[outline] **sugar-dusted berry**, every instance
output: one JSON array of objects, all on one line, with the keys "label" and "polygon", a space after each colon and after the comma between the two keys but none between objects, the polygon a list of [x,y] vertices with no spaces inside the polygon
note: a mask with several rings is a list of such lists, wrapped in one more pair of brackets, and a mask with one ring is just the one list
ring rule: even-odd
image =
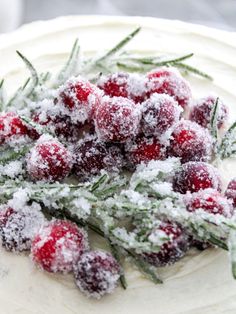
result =
[{"label": "sugar-dusted berry", "polygon": [[181,120],[177,125],[174,130],[172,134],[170,142],[169,151],[170,156],[179,157],[182,163],[190,161],[208,161],[211,159],[212,151],[212,143],[213,145],[212,139],[207,129],[204,128],[194,122],[186,120]]},{"label": "sugar-dusted berry", "polygon": [[82,229],[78,228],[77,225],[69,221],[63,220],[54,220],[44,225],[35,236],[32,243],[31,254],[33,262],[41,268],[49,272],[60,272],[67,273],[73,270],[73,264],[76,263],[82,253],[88,249],[88,243],[87,236],[86,232]]},{"label": "sugar-dusted berry", "polygon": [[184,193],[188,192],[197,192],[197,191],[209,188],[213,188],[219,191],[222,189],[222,184],[218,170],[210,164],[203,162],[188,162],[183,164],[180,170],[175,174],[173,183],[173,187],[176,192]]},{"label": "sugar-dusted berry", "polygon": [[93,112],[96,108],[100,102],[102,94],[98,87],[86,80],[81,77],[77,77],[75,78],[70,78],[59,90],[59,96],[57,100],[58,104],[64,106],[68,110],[67,113],[71,113],[71,116],[74,122],[79,122],[83,123],[86,121],[91,119]]},{"label": "sugar-dusted berry", "polygon": [[102,169],[105,169],[112,172],[117,172],[122,168],[123,164],[123,157],[120,148],[116,146],[112,145],[109,146],[104,143],[100,141],[94,136],[90,136],[79,142],[79,143],[74,152],[75,156],[74,169],[75,173],[80,177],[88,177],[93,175],[97,175]]},{"label": "sugar-dusted berry", "polygon": [[233,179],[229,182],[229,183],[225,192],[225,196],[229,199],[231,199],[233,203],[233,206],[236,207],[236,178],[235,178]]},{"label": "sugar-dusted berry", "polygon": [[141,115],[140,109],[137,107],[133,101],[123,97],[115,97],[111,98],[107,97],[104,97],[102,102],[98,107],[95,114],[95,126],[98,137],[101,141],[108,142],[125,142],[130,139],[136,136],[139,130],[139,126]]},{"label": "sugar-dusted berry", "polygon": [[191,212],[195,212],[199,210],[202,210],[212,214],[218,214],[222,215],[226,217],[232,217],[233,213],[233,209],[232,202],[225,197],[220,194],[217,190],[209,188],[210,189],[201,190],[192,194],[191,197],[187,197],[186,200],[187,206],[187,210]]},{"label": "sugar-dusted berry", "polygon": [[138,136],[135,140],[128,143],[127,144],[125,149],[126,151],[126,157],[128,161],[131,166],[134,166],[141,163],[142,162],[147,163],[152,160],[161,160],[165,158],[166,156],[166,147],[162,144],[159,141],[156,137],[149,137],[149,138],[142,136]]},{"label": "sugar-dusted berry", "polygon": [[147,74],[149,80],[148,87],[148,94],[150,95],[154,93],[167,94],[173,97],[177,101],[179,105],[185,109],[189,104],[191,100],[192,95],[189,83],[180,75],[179,71],[174,68],[163,67],[155,70]]},{"label": "sugar-dusted berry", "polygon": [[112,97],[123,97],[131,99],[136,103],[141,102],[145,99],[146,95],[147,83],[147,78],[139,74],[134,73],[118,72],[119,73],[114,73],[107,76],[101,76],[98,82],[98,87],[104,91],[105,95]]},{"label": "sugar-dusted berry", "polygon": [[24,208],[20,211],[16,211],[12,208],[8,207],[0,212],[0,234],[2,246],[9,251],[20,252],[30,250],[32,241],[33,238],[40,228],[44,222],[44,217],[42,213],[38,210],[33,210],[29,207]]},{"label": "sugar-dusted berry", "polygon": [[100,251],[90,251],[83,254],[76,264],[74,268],[74,272],[76,283],[80,290],[84,293],[89,297],[93,297],[99,299],[104,295],[113,292],[117,284],[121,271],[120,266],[111,254],[106,252]]},{"label": "sugar-dusted berry", "polygon": [[162,222],[162,224],[151,233],[149,237],[152,239],[160,235],[169,237],[171,239],[160,247],[160,251],[156,253],[152,252],[143,254],[144,259],[154,266],[160,267],[172,264],[176,262],[185,254],[189,247],[188,237],[180,226],[175,223],[167,222]]},{"label": "sugar-dusted berry", "polygon": [[[206,128],[210,126],[211,114],[213,108],[215,103],[216,103],[217,97],[212,95],[202,98],[196,101],[195,105],[191,108],[190,115],[190,120],[191,120]],[[226,121],[228,116],[228,109],[224,103],[219,99],[218,100],[218,109],[217,124],[218,128],[222,127]]]},{"label": "sugar-dusted berry", "polygon": [[23,140],[28,138],[37,139],[39,136],[35,130],[31,127],[26,125],[20,118],[18,115],[12,112],[7,112],[9,113],[4,113],[0,114],[0,145],[7,144],[8,144],[12,141],[17,142],[15,141],[19,142],[19,140]]},{"label": "sugar-dusted berry", "polygon": [[173,126],[179,121],[181,112],[182,112],[182,108],[178,104],[173,98],[166,94],[160,94],[154,93],[149,99],[142,103],[142,108],[141,131],[147,136],[154,136],[152,135],[160,136],[168,132],[169,136],[172,129],[173,131]]},{"label": "sugar-dusted berry", "polygon": [[72,158],[71,154],[68,149],[63,146],[60,142],[50,137],[42,136],[33,148],[31,149],[26,161],[27,165],[26,165],[28,173],[31,179],[35,181],[46,181],[50,182],[63,180],[67,176],[69,175],[72,165]]}]

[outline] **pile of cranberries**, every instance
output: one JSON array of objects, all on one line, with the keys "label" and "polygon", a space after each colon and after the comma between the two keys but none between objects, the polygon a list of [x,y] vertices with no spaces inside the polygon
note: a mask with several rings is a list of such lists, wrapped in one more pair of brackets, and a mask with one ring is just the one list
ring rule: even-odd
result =
[{"label": "pile of cranberries", "polygon": [[[24,145],[31,147],[25,159],[25,166],[28,179],[34,182],[61,182],[67,177],[72,174],[83,180],[98,174],[103,169],[113,172],[118,172],[125,168],[131,170],[141,163],[147,163],[152,160],[164,160],[170,157],[178,157],[183,165],[173,176],[173,191],[184,195],[187,210],[191,212],[204,211],[211,214],[232,217],[233,209],[236,204],[236,179],[230,182],[224,196],[222,192],[222,182],[217,169],[211,165],[214,142],[209,131],[211,112],[217,98],[213,94],[194,102],[190,86],[177,70],[172,68],[160,68],[145,75],[124,73],[116,73],[100,77],[96,85],[81,77],[72,78],[59,88],[55,97],[49,106],[40,105],[29,113],[33,122],[42,126],[35,129],[14,112],[8,112],[0,115],[0,147]],[[49,272],[73,272],[78,287],[89,296],[99,297],[114,290],[121,272],[118,262],[108,253],[90,250],[86,232],[70,222],[62,220],[45,221],[40,213],[35,214],[25,211],[17,211],[9,206],[0,212],[0,233],[2,244],[7,250],[19,252],[31,249],[32,260],[41,268]],[[143,259],[155,266],[165,266],[173,263],[183,256],[190,246],[200,243],[189,237],[184,229],[173,221],[162,221],[164,222],[148,236],[153,237],[159,232],[168,236],[169,242],[161,246],[158,253],[149,252],[141,254]],[[228,109],[223,102],[219,101],[218,129],[223,128],[227,119]],[[203,249],[208,244],[202,244]]]}]

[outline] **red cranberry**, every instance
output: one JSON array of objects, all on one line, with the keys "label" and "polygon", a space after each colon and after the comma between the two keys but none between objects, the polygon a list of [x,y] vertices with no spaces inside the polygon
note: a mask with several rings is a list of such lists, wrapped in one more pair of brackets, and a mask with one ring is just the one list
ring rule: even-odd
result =
[{"label": "red cranberry", "polygon": [[84,293],[89,297],[93,297],[99,299],[104,295],[113,292],[117,284],[118,280],[120,276],[120,266],[111,254],[101,251],[91,251],[83,254],[77,263],[74,269],[76,284],[80,289]]},{"label": "red cranberry", "polygon": [[44,222],[44,217],[42,213],[38,211],[30,209],[30,210],[15,211],[15,210],[11,208],[7,208],[0,213],[0,233],[2,245],[6,250],[10,251],[19,252],[23,251],[30,250],[32,240],[34,236]]},{"label": "red cranberry", "polygon": [[75,224],[68,221],[62,220],[54,220],[43,226],[33,240],[32,245],[31,252],[33,261],[40,267],[45,270],[49,272],[62,272],[66,273],[72,271],[74,262],[75,264],[78,259],[83,252],[88,249],[87,235],[84,230],[78,228]]},{"label": "red cranberry", "polygon": [[131,99],[136,103],[144,101],[146,93],[147,79],[139,74],[131,74],[123,72],[114,73],[109,75],[105,77],[101,77],[98,82],[98,87],[103,90],[105,94],[111,97],[123,97]]},{"label": "red cranberry", "polygon": [[190,198],[186,200],[187,206],[187,210],[191,212],[194,212],[200,209],[209,213],[214,214],[219,214],[229,218],[232,217],[233,213],[233,207],[231,202],[225,197],[220,194],[217,190],[212,189],[208,188],[210,189],[201,190],[197,192],[192,194]]},{"label": "red cranberry", "polygon": [[170,142],[169,151],[170,156],[179,157],[183,163],[190,161],[206,161],[210,160],[212,153],[212,139],[207,129],[203,128],[196,123],[191,121],[185,120],[181,120],[177,125],[172,134]]},{"label": "red cranberry", "polygon": [[59,104],[62,103],[64,107],[73,113],[72,120],[83,123],[86,121],[91,119],[93,112],[96,108],[100,102],[101,96],[101,91],[94,85],[88,81],[85,80],[80,77],[72,78],[67,81],[64,86],[61,87],[59,91]]},{"label": "red cranberry", "polygon": [[78,130],[81,128],[76,125],[73,124],[70,117],[69,116],[55,115],[46,114],[46,116],[44,112],[40,112],[33,115],[33,121],[43,126],[46,126],[49,131],[54,134],[58,137],[64,139],[74,141],[72,140],[78,139]]},{"label": "red cranberry", "polygon": [[[211,113],[214,105],[216,101],[217,97],[213,96],[209,96],[198,100],[191,110],[190,113],[190,120],[191,120],[206,128],[209,127],[210,122],[211,118]],[[221,100],[219,100],[218,103],[218,120],[217,118],[218,123],[217,124],[218,128],[221,128],[227,119],[228,114],[228,110]]]},{"label": "red cranberry", "polygon": [[115,97],[111,98],[105,97],[103,101],[99,106],[96,111],[95,118],[95,126],[97,134],[100,140],[107,142],[125,142],[130,139],[137,135],[139,130],[140,114],[140,110],[136,107],[134,102],[128,99],[121,97]]},{"label": "red cranberry", "polygon": [[236,179],[232,179],[229,183],[225,192],[225,196],[229,199],[231,199],[233,202],[233,206],[236,207]]},{"label": "red cranberry", "polygon": [[153,252],[149,253],[145,253],[143,256],[146,261],[155,266],[160,267],[173,264],[179,260],[186,252],[188,250],[189,244],[187,235],[184,232],[181,227],[174,223],[167,222],[163,222],[160,226],[153,231],[150,236],[150,239],[157,237],[162,234],[171,238],[167,243],[165,243],[160,247],[160,251],[156,253]]},{"label": "red cranberry", "polygon": [[111,146],[109,147],[95,138],[90,137],[82,141],[79,145],[75,150],[75,160],[74,167],[75,173],[79,176],[83,176],[87,177],[93,175],[97,175],[103,169],[110,171],[118,171],[122,168],[123,164],[123,158],[121,152],[119,148],[115,146]]},{"label": "red cranberry", "polygon": [[37,139],[38,136],[36,131],[31,127],[27,126],[20,118],[19,116],[12,112],[9,112],[4,114],[0,114],[0,145],[9,143],[9,141],[13,140],[17,140],[17,142],[20,138],[24,138],[29,137],[27,138]]},{"label": "red cranberry", "polygon": [[27,158],[27,170],[30,177],[35,181],[39,180],[51,182],[56,181],[60,181],[69,175],[72,165],[72,157],[70,152],[59,142],[55,140],[50,138],[51,139],[40,140],[31,150]]},{"label": "red cranberry", "polygon": [[126,147],[126,156],[131,166],[132,165],[136,165],[141,163],[142,162],[147,163],[152,160],[161,160],[165,158],[166,156],[166,150],[165,146],[160,143],[157,139],[153,137],[151,138],[142,137],[138,137],[137,139],[132,142],[127,144]]},{"label": "red cranberry", "polygon": [[217,169],[211,165],[207,163],[201,162],[188,162],[183,164],[181,170],[175,174],[173,185],[174,191],[179,192],[183,194],[189,191],[192,193],[201,190],[209,188],[213,188],[221,192],[222,187],[222,183]]},{"label": "red cranberry", "polygon": [[159,94],[155,93],[146,101],[142,105],[142,110],[141,129],[143,133],[147,136],[151,136],[155,135],[158,136],[162,135],[173,128],[173,127],[179,120],[182,109],[173,98],[168,95],[164,94]]},{"label": "red cranberry", "polygon": [[176,69],[172,68],[162,67],[164,68],[157,69],[147,74],[147,76],[149,79],[149,90],[148,94],[150,95],[154,93],[167,94],[173,97],[177,101],[179,105],[185,109],[189,104],[192,96],[190,86],[188,83],[180,74]]}]

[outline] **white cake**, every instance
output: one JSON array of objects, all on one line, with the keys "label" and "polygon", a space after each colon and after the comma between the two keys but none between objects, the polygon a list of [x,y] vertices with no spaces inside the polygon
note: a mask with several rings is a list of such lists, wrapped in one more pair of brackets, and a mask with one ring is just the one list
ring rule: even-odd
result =
[{"label": "white cake", "polygon": [[[129,285],[126,291],[119,287],[114,294],[107,296],[100,300],[87,299],[75,286],[72,276],[56,275],[50,275],[35,268],[27,256],[8,253],[0,249],[0,314],[7,314],[74,314],[78,313],[83,314],[128,314],[132,313],[141,314],[214,314],[236,314],[236,283],[231,276],[227,253],[218,249],[209,249],[202,252],[191,251],[188,255],[173,266],[161,270],[161,275],[164,280],[164,285],[155,285],[146,279],[137,271],[127,265],[127,280]],[[214,77],[214,81],[210,82],[191,76],[187,77],[193,88],[194,97],[203,96],[212,91],[221,96],[230,109],[229,119],[231,123],[236,118],[236,98],[235,85],[236,63],[235,59],[236,49],[236,34],[181,22],[150,18],[128,17],[75,16],[59,18],[51,21],[33,23],[22,27],[13,33],[0,36],[0,77],[6,78],[8,92],[13,92],[27,76],[25,69],[15,53],[16,48],[29,58],[40,71],[50,70],[54,71],[61,67],[66,58],[74,40],[78,37],[85,53],[92,54],[99,50],[106,50],[126,35],[138,25],[142,26],[142,31],[129,45],[129,49],[148,55],[153,53],[166,54],[170,53],[180,55],[193,52],[195,56],[190,63],[209,73]],[[236,161],[232,159],[222,162],[220,169],[225,185],[236,173]]]}]

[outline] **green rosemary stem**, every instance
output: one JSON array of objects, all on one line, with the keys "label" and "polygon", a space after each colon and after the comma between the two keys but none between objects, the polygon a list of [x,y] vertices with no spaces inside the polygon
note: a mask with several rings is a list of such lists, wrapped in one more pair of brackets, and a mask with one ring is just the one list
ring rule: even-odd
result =
[{"label": "green rosemary stem", "polygon": [[[109,242],[111,250],[112,255],[113,255],[120,265],[121,265],[121,256],[119,251],[119,247],[116,245],[114,245],[109,239]],[[127,284],[126,278],[123,271],[123,267],[122,270],[122,272],[120,276],[120,280],[121,286],[122,286],[124,290],[126,290],[128,285]]]},{"label": "green rosemary stem", "polygon": [[140,32],[141,28],[142,27],[138,27],[116,45],[110,50],[101,57],[96,60],[95,59],[95,64],[99,64],[105,61],[109,58],[114,55],[120,50],[129,42]]},{"label": "green rosemary stem", "polygon": [[5,107],[5,101],[4,86],[4,80],[3,78],[0,82],[0,112],[4,111]]},{"label": "green rosemary stem", "polygon": [[24,157],[28,152],[30,148],[29,146],[25,146],[23,147],[17,151],[16,152],[13,148],[11,149],[5,150],[1,152],[0,153],[0,163],[1,165],[5,165],[10,162],[12,161],[19,160],[19,158]]},{"label": "green rosemary stem", "polygon": [[183,69],[194,74],[202,77],[207,79],[211,81],[213,80],[213,77],[206,73],[196,68],[186,64],[185,63],[177,62],[178,63],[174,63],[174,65],[175,67]]},{"label": "green rosemary stem", "polygon": [[236,279],[236,231],[234,230],[233,229],[230,233],[229,240],[229,248],[231,264],[232,276],[233,274],[234,279]]},{"label": "green rosemary stem", "polygon": [[135,263],[136,265],[139,269],[147,278],[152,280],[155,284],[162,284],[163,282],[156,274],[156,273],[153,267],[145,261],[144,261],[142,257],[139,256],[135,253],[130,250],[126,250],[131,257]]},{"label": "green rosemary stem", "polygon": [[80,47],[78,39],[76,39],[73,45],[71,52],[67,61],[65,65],[59,73],[56,79],[56,83],[55,87],[60,85],[64,83],[67,79],[76,73],[78,62],[78,58],[80,50]]}]

